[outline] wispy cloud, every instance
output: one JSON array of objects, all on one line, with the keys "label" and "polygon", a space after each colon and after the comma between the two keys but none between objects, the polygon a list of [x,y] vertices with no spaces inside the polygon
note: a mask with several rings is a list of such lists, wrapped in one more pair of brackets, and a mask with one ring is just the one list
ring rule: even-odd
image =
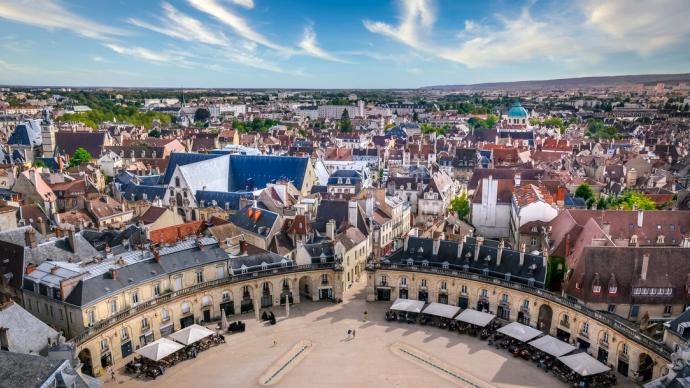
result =
[{"label": "wispy cloud", "polygon": [[101,63],[102,62],[106,62],[105,58],[102,58],[104,57],[97,55],[95,55],[91,57],[92,61]]},{"label": "wispy cloud", "polygon": [[68,10],[57,0],[5,0],[0,3],[0,18],[8,19],[12,21],[35,26],[47,29],[64,29],[89,38],[104,39],[129,34],[125,30],[105,25],[93,20],[78,15]]},{"label": "wispy cloud", "polygon": [[233,3],[240,6],[250,9],[254,8],[254,1],[252,0],[232,0]]},{"label": "wispy cloud", "polygon": [[304,34],[299,46],[305,53],[311,56],[322,59],[337,62],[344,63],[347,62],[339,58],[333,54],[328,52],[319,46],[316,38],[316,34],[311,25],[307,25],[304,30]]},{"label": "wispy cloud", "polygon": [[558,12],[543,7],[536,16],[531,11],[531,3],[517,16],[494,15],[495,23],[482,24],[471,19],[466,20],[463,29],[457,33],[457,42],[449,42],[433,38],[433,29],[436,19],[434,5],[431,0],[399,0],[400,8],[399,24],[395,25],[378,21],[363,20],[364,25],[369,31],[392,39],[428,56],[439,58],[473,67],[517,64],[532,61],[540,58],[569,65],[599,61],[608,54],[625,52],[645,55],[690,43],[690,8],[685,0],[660,0],[656,2],[641,0],[612,0],[604,2],[593,0],[585,0],[570,7],[558,7]]},{"label": "wispy cloud", "polygon": [[293,50],[273,42],[258,32],[253,29],[250,25],[243,17],[227,8],[222,5],[215,0],[188,0],[191,5],[197,9],[212,16],[235,31],[240,36],[248,40],[269,48],[280,51],[289,53]]},{"label": "wispy cloud", "polygon": [[105,44],[105,46],[109,48],[115,52],[119,54],[130,56],[139,59],[151,62],[162,63],[168,63],[173,61],[175,57],[166,53],[162,52],[153,51],[146,48],[140,47],[129,47],[131,46],[125,47],[120,45],[114,44]]}]

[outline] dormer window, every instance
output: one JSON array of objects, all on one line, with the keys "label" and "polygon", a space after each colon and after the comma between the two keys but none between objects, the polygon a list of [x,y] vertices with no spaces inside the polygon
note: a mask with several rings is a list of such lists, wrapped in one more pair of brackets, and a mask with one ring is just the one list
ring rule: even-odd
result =
[{"label": "dormer window", "polygon": [[447,261],[442,263],[442,268],[445,269],[449,269],[449,264]]},{"label": "dormer window", "polygon": [[261,265],[262,270],[267,270],[268,268],[268,264],[264,262],[262,262]]},{"label": "dormer window", "polygon": [[638,243],[638,239],[637,235],[632,235],[630,239],[630,244],[633,245],[637,244]]},{"label": "dormer window", "polygon": [[488,268],[484,268],[482,271],[484,276],[489,276],[489,270]]},{"label": "dormer window", "polygon": [[664,244],[664,237],[663,235],[659,235],[657,238],[657,239],[656,243],[659,244]]},{"label": "dormer window", "polygon": [[592,292],[595,294],[600,294],[601,292],[601,286],[599,285],[593,285],[592,288]]},{"label": "dormer window", "polygon": [[429,261],[427,260],[423,260],[422,262],[422,266],[424,267],[428,267],[429,265]]},{"label": "dormer window", "polygon": [[505,280],[509,282],[510,282],[511,278],[511,273],[506,273],[505,276]]},{"label": "dormer window", "polygon": [[617,292],[617,286],[609,286],[608,291],[609,294],[611,295],[615,295]]},{"label": "dormer window", "polygon": [[414,260],[412,258],[408,258],[407,261],[407,265],[411,266],[414,265]]}]

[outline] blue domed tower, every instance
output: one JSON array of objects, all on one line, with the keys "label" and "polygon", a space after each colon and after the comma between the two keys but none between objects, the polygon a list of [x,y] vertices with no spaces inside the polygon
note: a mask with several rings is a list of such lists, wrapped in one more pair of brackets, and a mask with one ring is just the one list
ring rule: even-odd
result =
[{"label": "blue domed tower", "polygon": [[513,104],[508,113],[508,125],[514,125],[527,126],[528,120],[529,115],[527,111],[521,104],[517,99]]}]

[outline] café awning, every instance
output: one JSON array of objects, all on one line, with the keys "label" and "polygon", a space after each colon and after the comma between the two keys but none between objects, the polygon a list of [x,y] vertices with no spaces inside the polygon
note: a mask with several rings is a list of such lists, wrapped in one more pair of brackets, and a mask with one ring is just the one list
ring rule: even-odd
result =
[{"label": "caf\u00e9 awning", "polygon": [[459,314],[455,319],[459,321],[475,325],[481,327],[488,325],[495,317],[495,315],[471,309],[466,309]]},{"label": "caf\u00e9 awning", "polygon": [[168,337],[173,340],[185,345],[189,345],[211,335],[215,334],[212,330],[194,323],[193,325],[187,327],[171,334]]},{"label": "caf\u00e9 awning", "polygon": [[560,357],[565,355],[571,352],[576,349],[576,347],[558,339],[549,335],[547,335],[530,342],[529,341],[529,345],[534,347],[537,349],[555,357]]},{"label": "caf\u00e9 awning", "polygon": [[582,376],[587,376],[594,375],[608,371],[609,367],[594,358],[586,353],[583,352],[560,357],[557,358],[560,361],[572,370]]},{"label": "caf\u00e9 awning", "polygon": [[460,310],[460,307],[439,303],[433,302],[424,309],[422,313],[441,317],[450,319],[456,316]]},{"label": "caf\u00e9 awning", "polygon": [[392,310],[416,313],[420,313],[423,308],[425,303],[423,301],[408,299],[398,298],[393,304],[390,309]]},{"label": "caf\u00e9 awning", "polygon": [[136,353],[142,355],[142,356],[155,361],[159,361],[164,358],[174,353],[179,350],[184,348],[184,346],[178,343],[171,340],[165,338],[161,338],[137,350],[136,349]]},{"label": "caf\u00e9 awning", "polygon": [[518,322],[513,322],[509,324],[502,327],[497,330],[498,332],[518,340],[522,342],[526,342],[537,337],[542,334],[542,332],[529,326],[522,324]]}]

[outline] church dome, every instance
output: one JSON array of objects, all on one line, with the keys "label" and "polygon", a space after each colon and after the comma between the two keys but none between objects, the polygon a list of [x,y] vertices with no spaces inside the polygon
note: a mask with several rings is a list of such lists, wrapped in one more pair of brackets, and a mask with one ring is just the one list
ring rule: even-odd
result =
[{"label": "church dome", "polygon": [[508,117],[511,118],[524,118],[528,117],[528,113],[526,109],[522,107],[522,106],[519,101],[515,101],[508,113]]}]

